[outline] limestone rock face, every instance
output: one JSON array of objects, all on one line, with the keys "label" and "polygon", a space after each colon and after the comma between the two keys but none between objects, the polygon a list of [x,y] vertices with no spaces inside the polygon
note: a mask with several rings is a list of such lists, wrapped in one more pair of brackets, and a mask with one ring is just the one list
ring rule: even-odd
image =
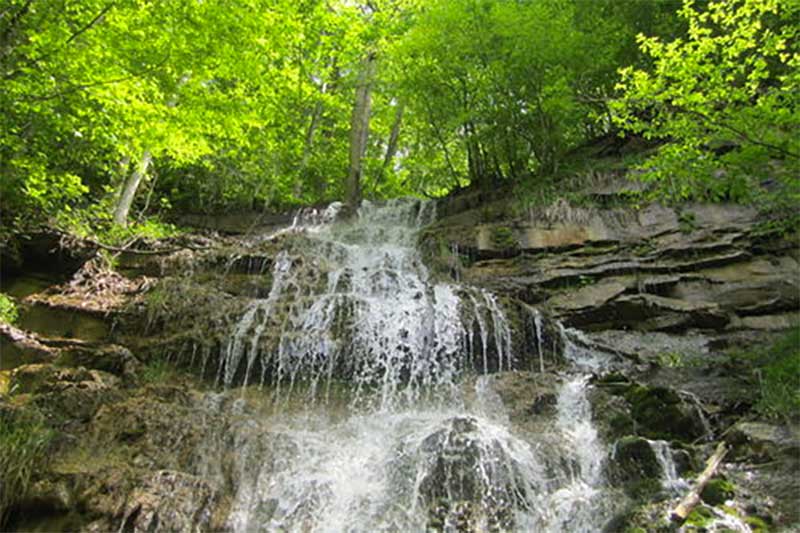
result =
[{"label": "limestone rock face", "polygon": [[214,515],[220,497],[217,491],[201,478],[174,471],[157,471],[141,486],[134,490],[127,502],[120,530],[135,533],[145,533],[155,531],[211,531],[220,527],[219,517]]},{"label": "limestone rock face", "polygon": [[112,402],[120,396],[120,379],[106,372],[82,367],[72,368],[61,368],[41,363],[40,365],[24,365],[17,368],[11,374],[10,390],[17,394],[33,394],[35,403],[53,419],[69,422],[87,422],[101,406]]},{"label": "limestone rock face", "polygon": [[753,462],[766,462],[788,458],[797,459],[800,455],[800,429],[795,424],[785,425],[778,425],[765,422],[749,421],[743,421],[737,423],[730,431],[727,440],[734,445],[734,454],[739,457]]},{"label": "limestone rock face", "polygon": [[791,322],[800,310],[800,283],[795,246],[789,241],[775,240],[767,250],[759,236],[753,234],[757,213],[749,208],[724,204],[683,206],[679,211],[653,204],[638,210],[573,208],[563,202],[516,217],[484,223],[470,217],[469,211],[443,218],[422,237],[423,244],[434,237],[440,248],[455,250],[464,265],[451,266],[455,259],[449,257],[450,269],[458,271],[463,279],[498,292],[508,294],[543,308],[566,324],[588,330],[624,329],[683,333],[691,330],[722,331],[749,329],[777,329]]}]

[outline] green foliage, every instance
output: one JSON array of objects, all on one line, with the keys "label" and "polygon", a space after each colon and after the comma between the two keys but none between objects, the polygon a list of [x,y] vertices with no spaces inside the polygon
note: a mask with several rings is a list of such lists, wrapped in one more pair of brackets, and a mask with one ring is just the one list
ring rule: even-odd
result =
[{"label": "green foliage", "polygon": [[654,183],[659,196],[675,202],[690,199],[748,201],[766,193],[760,185],[771,180],[779,182],[774,195],[797,203],[800,198],[800,185],[796,177],[800,167],[800,57],[800,2],[773,0],[737,0],[711,1],[704,10],[693,0],[685,0],[680,14],[688,26],[686,34],[670,41],[640,34],[639,46],[653,63],[647,68],[628,67],[621,70],[622,79],[618,86],[623,96],[613,104],[614,120],[626,130],[649,138],[669,141],[643,167],[642,179]]},{"label": "green foliage", "polygon": [[745,370],[753,375],[758,384],[760,394],[755,406],[758,411],[764,415],[773,417],[796,418],[800,415],[800,323],[795,325],[771,344],[762,348],[745,351],[734,351],[731,355],[734,362],[745,365]]},{"label": "green foliage", "polygon": [[5,410],[0,412],[0,477],[2,481],[2,491],[0,491],[0,527],[8,517],[7,514],[14,503],[23,499],[28,492],[33,474],[47,461],[47,451],[54,436],[53,431],[47,428],[38,414],[16,410]]},{"label": "green foliage", "polygon": [[750,353],[750,357],[754,366],[754,371],[759,381],[761,396],[756,406],[763,414],[793,418],[800,416],[800,323],[771,346],[762,351]]},{"label": "green foliage", "polygon": [[77,236],[94,240],[110,246],[121,246],[140,239],[161,239],[179,235],[181,231],[174,225],[164,222],[156,215],[144,217],[131,221],[126,227],[113,224],[108,202],[102,201],[79,209],[63,210],[55,215],[52,222],[55,227]]},{"label": "green foliage", "polygon": [[12,325],[18,318],[18,311],[15,302],[11,298],[0,292],[0,322],[4,322]]}]

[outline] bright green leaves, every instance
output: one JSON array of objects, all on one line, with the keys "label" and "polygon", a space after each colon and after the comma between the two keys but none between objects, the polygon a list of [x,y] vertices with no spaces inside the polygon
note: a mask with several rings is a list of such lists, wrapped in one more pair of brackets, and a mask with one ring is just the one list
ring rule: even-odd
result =
[{"label": "bright green leaves", "polygon": [[652,60],[652,69],[621,69],[623,98],[614,104],[615,120],[626,129],[649,138],[670,140],[647,165],[649,171],[645,176],[662,185],[660,191],[674,200],[690,198],[745,200],[759,192],[758,182],[775,177],[784,182],[783,194],[798,196],[796,173],[800,167],[800,100],[799,54],[800,4],[774,0],[732,0],[711,2],[705,10],[700,10],[692,0],[686,0],[680,14],[688,23],[686,37],[667,42],[651,37],[639,36],[640,47]]},{"label": "bright green leaves", "polygon": [[797,153],[798,51],[797,9],[777,0],[712,2],[706,10],[686,1],[678,24],[679,0],[520,0],[327,0],[177,0],[165,3],[146,0],[68,0],[64,2],[12,0],[0,23],[0,192],[4,206],[52,214],[69,206],[108,205],[137,160],[149,152],[154,158],[142,186],[153,190],[153,203],[140,196],[132,211],[157,210],[162,198],[178,209],[208,211],[236,206],[280,208],[341,198],[348,167],[349,132],[359,68],[366,54],[376,54],[376,69],[362,183],[367,198],[417,192],[434,196],[475,181],[491,187],[556,172],[573,146],[614,129],[606,102],[613,96],[619,64],[628,64],[619,86],[626,98],[614,105],[617,123],[649,138],[677,140],[648,176],[676,197],[741,197],[750,189],[742,175],[756,175],[765,161],[778,162],[770,172],[791,175],[788,153]]},{"label": "bright green leaves", "polygon": [[[519,181],[533,175],[554,173],[568,151],[590,137],[608,133],[610,126],[606,102],[612,91],[619,63],[636,57],[635,34],[641,29],[653,29],[664,34],[674,27],[673,2],[654,1],[620,2],[613,0],[546,0],[515,2],[496,0],[433,0],[420,11],[408,33],[391,48],[397,71],[398,85],[409,107],[408,122],[416,137],[410,155],[404,159],[404,168],[413,168],[418,180],[420,171],[432,175],[423,179],[430,193],[470,181]],[[426,165],[415,157],[421,155],[432,164]]]}]

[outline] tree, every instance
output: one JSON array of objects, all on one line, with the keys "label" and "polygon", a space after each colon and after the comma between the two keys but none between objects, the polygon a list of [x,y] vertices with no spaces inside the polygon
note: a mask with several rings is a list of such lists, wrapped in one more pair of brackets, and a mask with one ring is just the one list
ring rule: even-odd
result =
[{"label": "tree", "polygon": [[615,120],[626,130],[650,138],[668,141],[646,165],[645,179],[654,181],[663,195],[676,200],[692,198],[745,200],[758,191],[760,180],[777,177],[784,182],[783,194],[798,199],[797,172],[800,168],[800,4],[794,1],[764,0],[731,0],[711,2],[706,9],[699,9],[693,0],[685,0],[680,13],[688,25],[687,35],[668,42],[653,37],[639,36],[639,47],[653,62],[649,69],[624,68],[619,86],[624,95],[614,104]]},{"label": "tree", "polygon": [[357,209],[361,201],[361,181],[363,162],[369,136],[369,127],[371,107],[372,87],[374,81],[376,65],[375,53],[369,52],[365,58],[361,66],[357,84],[351,122],[350,141],[350,166],[346,186],[346,203],[351,211]]}]

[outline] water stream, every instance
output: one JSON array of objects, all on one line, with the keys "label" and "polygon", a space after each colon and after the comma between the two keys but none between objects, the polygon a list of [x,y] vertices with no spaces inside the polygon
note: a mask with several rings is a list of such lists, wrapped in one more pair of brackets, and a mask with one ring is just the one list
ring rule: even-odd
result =
[{"label": "water stream", "polygon": [[[499,298],[489,292],[432,279],[415,245],[417,231],[436,217],[432,203],[398,201],[382,206],[365,204],[352,222],[335,222],[336,206],[300,217],[284,232],[296,233],[297,246],[282,250],[272,265],[272,288],[267,297],[253,300],[234,328],[222,354],[217,381],[226,385],[261,385],[277,400],[300,396],[300,401],[267,417],[243,417],[231,429],[236,457],[235,494],[228,525],[236,532],[267,531],[371,532],[382,531],[513,531],[582,532],[599,531],[613,512],[603,469],[608,452],[593,424],[587,393],[588,374],[602,368],[604,357],[581,344],[579,334],[562,328],[560,342],[572,369],[553,377],[557,396],[548,430],[533,435],[515,427],[486,374],[511,370],[523,354],[515,353],[514,329]],[[524,324],[533,328],[538,350],[535,367],[544,372],[543,316],[534,310]]]}]

